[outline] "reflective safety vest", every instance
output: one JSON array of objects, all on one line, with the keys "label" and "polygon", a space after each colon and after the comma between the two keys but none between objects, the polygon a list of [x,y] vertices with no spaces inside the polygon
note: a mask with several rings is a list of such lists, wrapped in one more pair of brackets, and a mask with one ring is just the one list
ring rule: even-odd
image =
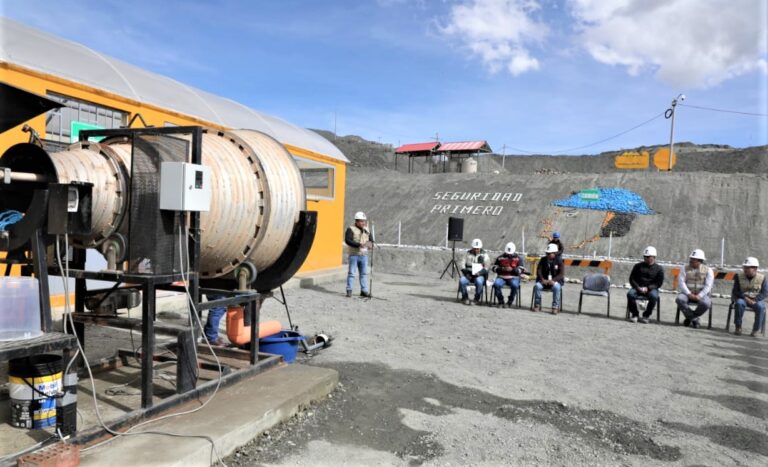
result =
[{"label": "reflective safety vest", "polygon": [[759,295],[762,287],[763,282],[765,278],[764,274],[756,273],[755,275],[750,281],[743,272],[738,274],[739,281],[739,285],[743,294],[751,299],[753,299]]},{"label": "reflective safety vest", "polygon": [[700,268],[693,269],[687,265],[685,267],[686,279],[685,283],[691,293],[698,294],[704,287],[709,267],[703,264],[698,267]]}]

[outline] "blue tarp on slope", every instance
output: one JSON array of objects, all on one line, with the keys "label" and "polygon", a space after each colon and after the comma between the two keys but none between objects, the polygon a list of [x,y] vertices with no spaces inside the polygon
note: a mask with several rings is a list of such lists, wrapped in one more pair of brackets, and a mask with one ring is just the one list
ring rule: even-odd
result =
[{"label": "blue tarp on slope", "polygon": [[573,195],[566,199],[553,202],[554,206],[584,209],[590,209],[623,213],[650,214],[656,213],[648,207],[644,199],[639,195],[631,191],[619,188],[598,188],[600,195],[600,199],[596,201],[589,201],[581,200],[578,193]]}]

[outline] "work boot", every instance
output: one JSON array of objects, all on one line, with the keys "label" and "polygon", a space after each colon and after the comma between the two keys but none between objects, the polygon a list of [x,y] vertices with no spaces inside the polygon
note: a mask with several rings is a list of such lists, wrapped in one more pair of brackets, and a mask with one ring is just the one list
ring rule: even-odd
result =
[{"label": "work boot", "polygon": [[534,305],[533,309],[532,310],[533,312],[537,312],[541,311],[541,306],[539,305]]},{"label": "work boot", "polygon": [[686,328],[687,327],[691,325],[691,320],[687,318],[685,320],[684,318],[683,324]]},{"label": "work boot", "polygon": [[469,299],[468,298],[464,298],[463,300],[462,298],[462,303],[465,305],[470,305],[471,303]]},{"label": "work boot", "polygon": [[369,292],[361,291],[360,296],[363,297],[371,297],[371,294]]},{"label": "work boot", "polygon": [[742,334],[742,328],[740,327],[736,327],[734,333],[734,335],[739,336],[743,335]]},{"label": "work boot", "polygon": [[352,295],[352,290],[346,290],[346,297],[351,297]]},{"label": "work boot", "polygon": [[650,319],[647,317],[643,316],[643,317],[639,319],[639,322],[643,324],[648,324],[650,323]]},{"label": "work boot", "polygon": [[559,308],[557,307],[552,307],[551,310],[551,314],[556,315],[559,313]]},{"label": "work boot", "polygon": [[629,320],[630,322],[634,323],[638,323],[638,317],[636,316],[631,316]]},{"label": "work boot", "polygon": [[692,319],[691,326],[695,329],[701,328],[700,327],[700,323],[699,319],[694,319],[693,321]]},{"label": "work boot", "polygon": [[755,330],[750,333],[751,338],[752,337],[758,337],[758,332],[759,331]]}]

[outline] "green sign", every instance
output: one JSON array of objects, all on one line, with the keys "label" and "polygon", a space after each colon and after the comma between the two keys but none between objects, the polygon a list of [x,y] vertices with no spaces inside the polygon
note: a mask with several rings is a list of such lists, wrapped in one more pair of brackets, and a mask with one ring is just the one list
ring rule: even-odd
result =
[{"label": "green sign", "polygon": [[584,201],[596,201],[600,199],[600,193],[598,189],[584,189],[579,192],[579,198]]},{"label": "green sign", "polygon": [[[76,121],[72,120],[71,123],[71,134],[70,141],[73,143],[79,141],[79,135],[80,131],[89,130],[104,129],[104,127],[92,124]],[[88,141],[98,142],[105,138],[102,137],[91,137]]]}]

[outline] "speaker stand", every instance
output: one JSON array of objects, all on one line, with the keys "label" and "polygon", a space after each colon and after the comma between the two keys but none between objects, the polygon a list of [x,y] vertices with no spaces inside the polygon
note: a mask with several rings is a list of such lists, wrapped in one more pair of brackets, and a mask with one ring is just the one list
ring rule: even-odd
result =
[{"label": "speaker stand", "polygon": [[450,268],[450,273],[452,280],[455,276],[454,273],[459,276],[462,274],[456,263],[455,258],[455,245],[457,241],[453,240],[452,249],[452,258],[446,266],[440,277],[442,279]]}]

